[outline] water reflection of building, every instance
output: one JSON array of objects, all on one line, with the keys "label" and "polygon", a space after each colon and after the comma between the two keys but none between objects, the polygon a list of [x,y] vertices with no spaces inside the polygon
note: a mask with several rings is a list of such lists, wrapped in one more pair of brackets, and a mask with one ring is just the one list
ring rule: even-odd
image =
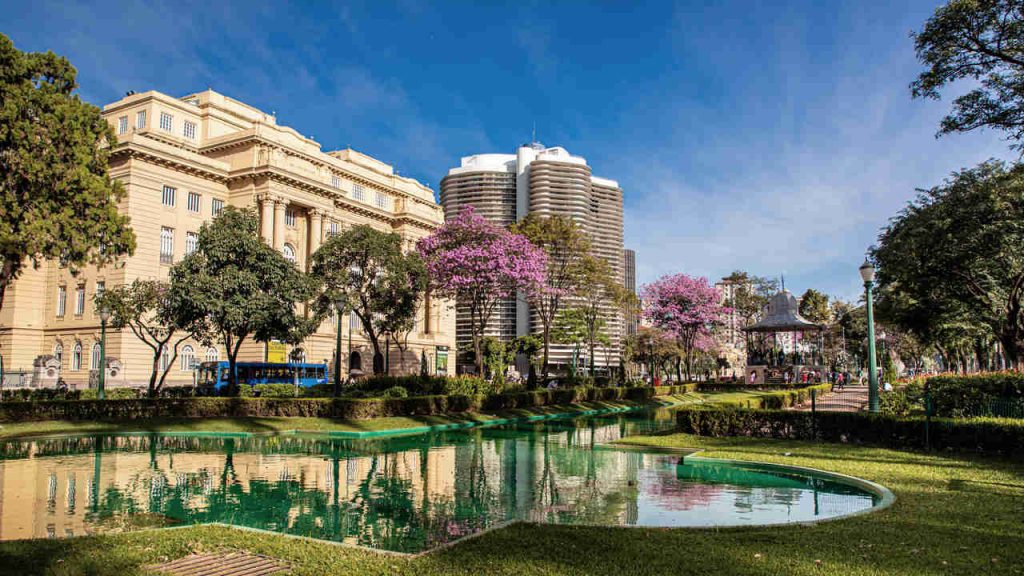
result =
[{"label": "water reflection of building", "polygon": [[[484,429],[437,438],[434,446],[423,447],[414,440],[360,441],[333,441],[292,437],[269,438],[123,437],[101,439],[83,438],[3,444],[0,463],[0,540],[57,537],[94,533],[125,524],[127,514],[148,513],[147,522],[198,522],[219,521],[375,545],[374,538],[410,538],[418,547],[437,542],[431,527],[443,523],[452,539],[502,520],[518,518],[550,521],[636,522],[636,475],[644,463],[644,454],[591,450],[591,446],[620,438],[625,430],[623,423],[578,425],[572,421],[564,426],[550,426],[538,434],[510,428]],[[401,548],[405,542],[383,541],[382,547]]]}]

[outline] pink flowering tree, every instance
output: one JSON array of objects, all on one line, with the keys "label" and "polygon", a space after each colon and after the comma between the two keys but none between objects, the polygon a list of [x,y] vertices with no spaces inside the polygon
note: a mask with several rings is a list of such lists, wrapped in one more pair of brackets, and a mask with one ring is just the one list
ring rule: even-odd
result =
[{"label": "pink flowering tree", "polygon": [[497,304],[521,291],[531,294],[544,287],[547,263],[544,252],[532,244],[524,237],[489,222],[468,206],[429,236],[418,241],[417,249],[426,266],[432,292],[440,296],[455,299],[460,306],[465,306],[469,312],[474,355],[478,371],[483,376],[484,371],[481,343],[485,328]]},{"label": "pink flowering tree", "polygon": [[[706,278],[695,278],[681,273],[664,276],[642,288],[641,295],[645,305],[643,315],[655,326],[660,328],[673,336],[684,354],[687,376],[690,376],[694,353],[707,346],[711,336],[713,328],[724,323],[730,309],[722,305],[720,293],[709,284]],[[679,362],[677,361],[677,377],[682,378]]]}]

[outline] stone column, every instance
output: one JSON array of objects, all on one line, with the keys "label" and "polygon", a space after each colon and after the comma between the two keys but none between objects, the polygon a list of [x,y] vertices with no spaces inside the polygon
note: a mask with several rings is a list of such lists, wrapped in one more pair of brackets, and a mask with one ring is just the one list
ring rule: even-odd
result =
[{"label": "stone column", "polygon": [[260,229],[260,236],[270,245],[274,239],[273,222],[274,202],[268,195],[262,195],[257,198],[261,206]]},{"label": "stone column", "polygon": [[285,228],[285,212],[287,208],[287,201],[281,198],[275,198],[274,203],[273,247],[278,250],[282,250],[284,246]]},{"label": "stone column", "polygon": [[306,260],[310,262],[313,255],[321,245],[323,234],[323,225],[324,211],[317,209],[310,209],[309,214],[308,254],[309,258]]}]

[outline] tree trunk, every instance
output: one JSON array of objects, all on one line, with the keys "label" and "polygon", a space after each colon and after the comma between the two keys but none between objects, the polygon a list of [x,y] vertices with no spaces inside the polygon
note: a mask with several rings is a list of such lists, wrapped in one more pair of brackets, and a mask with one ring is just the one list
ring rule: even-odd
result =
[{"label": "tree trunk", "polygon": [[236,368],[237,362],[237,358],[241,345],[245,338],[244,336],[239,336],[235,342],[232,341],[236,339],[231,335],[226,334],[224,340],[229,362],[229,395],[238,395],[240,388],[237,378]]},{"label": "tree trunk", "polygon": [[596,376],[596,360],[595,353],[596,347],[594,338],[591,338],[588,344],[589,350],[589,374],[592,379]]},{"label": "tree trunk", "polygon": [[1020,359],[1021,352],[1017,339],[1014,334],[1007,334],[1005,333],[1000,335],[1000,340],[1002,344],[1004,358],[1008,369],[1014,370],[1018,368]]},{"label": "tree trunk", "polygon": [[549,323],[545,323],[543,330],[543,347],[544,345],[543,355],[541,377],[539,381],[542,385],[547,383],[549,371],[549,360],[550,338],[550,328]]},{"label": "tree trunk", "polygon": [[471,328],[474,353],[474,359],[479,377],[484,378],[484,362],[481,349],[481,343],[482,335],[486,327],[486,319],[479,318],[479,314],[475,303],[471,308]]},{"label": "tree trunk", "polygon": [[[373,371],[374,375],[378,375],[382,374],[386,371],[385,366],[386,361],[381,351],[379,340],[379,336],[373,333],[372,330],[367,330],[367,335],[374,351],[373,360]],[[376,358],[381,357],[382,361],[380,366],[377,365]]]},{"label": "tree trunk", "polygon": [[157,376],[159,369],[159,362],[162,351],[162,347],[158,346],[155,349],[152,365],[152,368],[148,386],[148,396],[151,397],[154,395]]}]

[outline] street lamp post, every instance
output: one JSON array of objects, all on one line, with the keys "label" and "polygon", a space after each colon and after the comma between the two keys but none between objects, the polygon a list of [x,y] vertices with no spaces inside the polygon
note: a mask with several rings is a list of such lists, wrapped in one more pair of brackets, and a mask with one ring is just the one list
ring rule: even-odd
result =
[{"label": "street lamp post", "polygon": [[334,364],[334,386],[333,395],[336,397],[340,396],[341,390],[341,364],[342,326],[342,322],[344,315],[344,305],[340,300],[335,303],[337,314],[336,344]]},{"label": "street lamp post", "polygon": [[869,399],[869,412],[879,412],[879,396],[876,353],[875,348],[875,336],[873,312],[873,282],[875,274],[875,269],[866,259],[859,269],[865,287],[868,340]]},{"label": "street lamp post", "polygon": [[100,356],[100,362],[97,389],[97,398],[101,400],[105,399],[105,369],[106,359],[105,352],[106,326],[111,314],[107,308],[101,308],[99,312],[101,323]]}]

